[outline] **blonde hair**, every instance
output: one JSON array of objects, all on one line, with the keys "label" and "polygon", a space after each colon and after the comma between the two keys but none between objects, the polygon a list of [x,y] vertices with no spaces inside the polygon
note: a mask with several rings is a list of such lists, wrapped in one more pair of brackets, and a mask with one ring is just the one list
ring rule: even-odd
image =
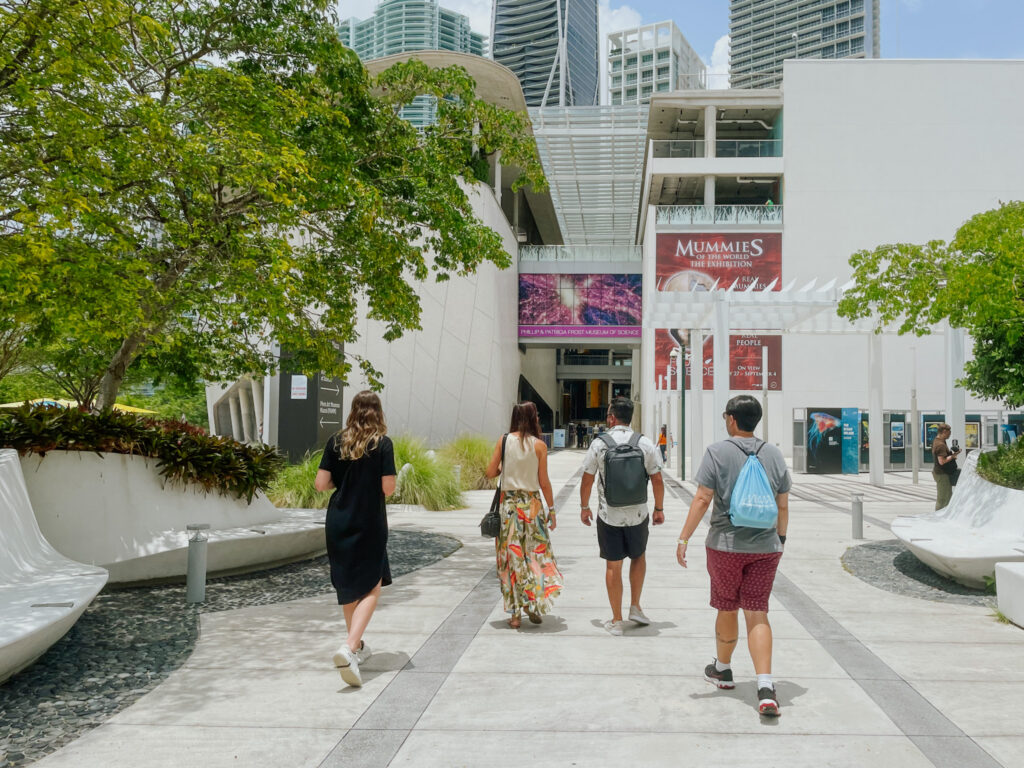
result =
[{"label": "blonde hair", "polygon": [[378,444],[381,437],[388,433],[379,397],[371,391],[366,390],[359,393],[353,398],[345,426],[339,434],[340,440],[338,441],[339,451],[342,459],[358,460]]}]

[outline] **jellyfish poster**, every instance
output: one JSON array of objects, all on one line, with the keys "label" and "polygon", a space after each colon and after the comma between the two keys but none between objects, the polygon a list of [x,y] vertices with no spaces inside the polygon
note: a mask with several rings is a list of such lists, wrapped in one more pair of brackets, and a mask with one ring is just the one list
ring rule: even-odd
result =
[{"label": "jellyfish poster", "polygon": [[843,418],[842,410],[833,408],[812,408],[808,410],[807,429],[807,472],[813,474],[838,474],[842,472],[843,466],[842,436]]},{"label": "jellyfish poster", "polygon": [[[761,372],[764,348],[768,350],[768,389],[776,391],[781,389],[781,356],[782,352],[781,335],[734,334],[730,335],[729,352],[730,371],[729,376],[729,389],[735,391],[760,391],[765,387]],[[669,376],[668,389],[678,389],[678,382],[674,373],[671,355],[672,349],[678,349],[680,345],[674,336],[685,335],[689,332],[657,329],[655,333],[655,387],[663,388]],[[713,335],[707,335],[704,340],[702,352],[699,361],[703,379],[703,389],[712,391],[714,366],[713,355]],[[691,357],[687,352],[684,385],[690,389]]]},{"label": "jellyfish poster", "polygon": [[[703,233],[695,234],[663,233],[656,236],[656,278],[658,291],[677,291],[710,290],[717,280],[719,288],[726,288],[734,284],[737,290],[745,290],[753,285],[757,289],[765,288],[774,280],[781,279],[781,233]],[[781,286],[777,282],[774,289],[779,291]]]},{"label": "jellyfish poster", "polygon": [[641,334],[642,300],[641,288],[642,280],[640,274],[519,274],[519,334],[520,338],[559,337],[612,338],[639,338]]}]

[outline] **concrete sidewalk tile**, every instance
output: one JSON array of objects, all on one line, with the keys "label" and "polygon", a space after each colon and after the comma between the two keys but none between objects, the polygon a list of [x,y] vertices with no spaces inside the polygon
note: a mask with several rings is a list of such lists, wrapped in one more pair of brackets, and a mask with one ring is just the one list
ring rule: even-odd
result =
[{"label": "concrete sidewalk tile", "polygon": [[407,730],[350,730],[317,768],[383,768],[391,764],[392,759],[407,737]]},{"label": "concrete sidewalk tile", "polygon": [[446,679],[446,673],[407,671],[397,677],[376,697],[357,721],[354,727],[360,730],[394,729],[408,730],[414,727],[422,713]]},{"label": "concrete sidewalk tile", "polygon": [[[666,675],[658,677],[631,677],[616,666],[614,674],[590,675],[496,673],[486,674],[451,674],[416,727],[427,729],[496,729],[518,731],[559,731],[564,729],[593,731],[750,733],[762,729],[756,710],[755,681],[741,683],[732,691],[719,691],[701,679]],[[899,735],[897,727],[884,715],[857,684],[847,680],[796,678],[775,681],[784,715],[777,726],[779,733],[815,733]]]},{"label": "concrete sidewalk tile", "polygon": [[328,657],[322,672],[242,670],[225,675],[221,670],[213,672],[201,669],[181,669],[130,708],[112,718],[112,723],[144,725],[190,725],[251,727],[348,728],[360,717],[365,709],[398,673],[391,671],[377,673],[370,670],[363,677],[363,688],[351,688],[344,683]]},{"label": "concrete sidewalk tile", "polygon": [[[670,641],[655,636],[612,637],[603,632],[600,637],[589,637],[521,632],[514,640],[517,666],[523,673],[545,674],[550,670],[558,670],[559,674],[588,675],[660,676],[667,675],[702,678],[704,668],[714,657],[713,638],[674,638]],[[773,664],[777,677],[798,672],[801,677],[847,679],[844,671],[815,641],[808,639],[776,643]],[[485,674],[494,669],[494,659],[508,653],[511,639],[496,634],[477,639],[463,655],[455,668],[455,672]],[[746,648],[742,647],[734,654],[733,665],[738,680],[753,677],[753,668]]]},{"label": "concrete sidewalk tile", "polygon": [[905,642],[944,642],[955,647],[965,643],[973,645],[1003,644],[1024,646],[1024,631],[1001,624],[990,615],[990,609],[947,603],[942,603],[904,598],[908,603],[899,610],[857,610],[842,610],[830,611],[831,615],[849,631],[868,643]]},{"label": "concrete sidewalk tile", "polygon": [[569,723],[560,732],[507,732],[490,729],[437,731],[417,729],[410,734],[390,765],[394,768],[471,768],[519,763],[547,768],[567,768],[640,765],[652,768],[731,768],[756,765],[791,768],[863,768],[868,765],[908,768],[934,768],[909,740],[902,736],[854,735],[778,734],[776,725],[766,719],[754,733],[693,732],[678,733],[581,732]]},{"label": "concrete sidewalk tile", "polygon": [[999,682],[1024,682],[1024,643],[988,643],[981,641],[973,643],[922,642],[873,642],[868,644],[869,649],[910,682],[934,681],[984,682],[995,674]]},{"label": "concrete sidewalk tile", "polygon": [[975,742],[1001,764],[1007,767],[1024,765],[1024,736],[986,736],[974,738]]},{"label": "concrete sidewalk tile", "polygon": [[177,726],[158,725],[154,726],[111,724],[88,734],[56,753],[33,764],[39,768],[96,768],[115,765],[136,766],[143,768],[181,768],[189,766],[208,768],[279,768],[284,765],[293,768],[316,768],[344,735],[344,730],[326,729],[265,727],[209,727],[201,725]]},{"label": "concrete sidewalk tile", "polygon": [[1024,736],[1024,719],[1020,715],[1020,702],[1024,700],[1024,682],[1000,682],[998,671],[993,670],[990,679],[975,682],[914,680],[912,687],[969,736],[973,737],[994,736]]}]

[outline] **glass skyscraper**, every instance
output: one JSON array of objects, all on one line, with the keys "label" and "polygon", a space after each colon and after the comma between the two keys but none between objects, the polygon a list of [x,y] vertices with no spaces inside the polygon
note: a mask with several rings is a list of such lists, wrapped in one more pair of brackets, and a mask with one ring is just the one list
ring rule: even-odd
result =
[{"label": "glass skyscraper", "polygon": [[[472,31],[467,17],[439,6],[438,0],[385,0],[377,8],[373,16],[363,21],[349,19],[341,23],[339,32],[342,42],[353,49],[363,61],[419,50],[444,50],[483,56],[486,51],[486,37]],[[437,100],[431,96],[420,96],[402,110],[402,117],[420,128],[435,123]]]},{"label": "glass skyscraper", "polygon": [[599,104],[598,23],[597,0],[494,0],[492,14],[492,54],[495,61],[511,69],[519,78],[528,106],[590,106]]},{"label": "glass skyscraper", "polygon": [[730,86],[734,88],[778,87],[782,81],[784,59],[880,58],[880,0],[730,0]]}]

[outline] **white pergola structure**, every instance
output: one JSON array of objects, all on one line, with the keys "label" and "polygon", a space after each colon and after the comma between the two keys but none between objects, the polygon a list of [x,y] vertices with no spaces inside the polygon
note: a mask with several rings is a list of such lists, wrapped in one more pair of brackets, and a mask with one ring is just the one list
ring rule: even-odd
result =
[{"label": "white pergola structure", "polygon": [[[713,333],[713,397],[715,414],[723,412],[729,396],[729,366],[718,361],[729,361],[729,336],[734,330],[746,333],[768,333],[855,334],[868,336],[868,404],[870,445],[883,446],[883,418],[882,335],[894,333],[891,328],[876,332],[870,319],[851,322],[836,315],[837,304],[852,282],[837,286],[834,279],[820,286],[813,280],[798,288],[795,280],[776,291],[777,280],[758,290],[755,285],[743,290],[715,285],[710,291],[701,289],[681,292],[644,291],[642,359],[647,362],[654,358],[654,329],[671,329],[688,333],[687,349],[702,350],[705,333]],[[962,374],[964,363],[964,330],[946,327],[946,417],[951,424],[963,424],[965,412],[965,390],[954,386],[954,381]],[[691,419],[687,425],[689,453],[692,458],[690,472],[691,478],[703,453],[703,375],[690,375]],[[869,481],[876,486],[884,485],[884,464],[882,450],[869,451]],[[641,376],[643,404],[654,403],[655,385],[647,366]],[[653,408],[643,407],[643,429],[646,434],[654,434]],[[714,425],[714,436],[719,439],[727,437],[723,420]],[[675,468],[683,467],[683,441],[678,442]],[[653,275],[645,275],[645,285],[654,285]],[[916,416],[912,421],[915,434],[917,430]],[[684,377],[677,376],[681,389]],[[910,440],[920,440],[914,433]]]}]

